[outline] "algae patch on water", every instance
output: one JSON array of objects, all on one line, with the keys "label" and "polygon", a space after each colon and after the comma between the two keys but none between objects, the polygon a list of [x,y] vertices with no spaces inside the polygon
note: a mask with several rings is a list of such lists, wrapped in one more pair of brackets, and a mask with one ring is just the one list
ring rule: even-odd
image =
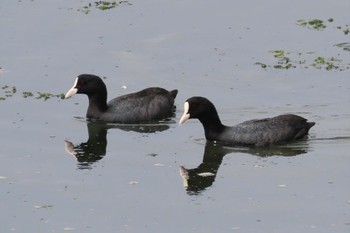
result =
[{"label": "algae patch on water", "polygon": [[[329,56],[325,56],[317,52],[311,51],[298,51],[294,52],[281,49],[277,49],[268,52],[273,56],[273,61],[263,62],[259,61],[254,64],[259,66],[264,69],[277,69],[286,70],[294,68],[306,68],[324,69],[328,71],[334,70],[339,71],[350,70],[350,64],[345,58],[345,62],[339,51],[335,54]],[[297,20],[297,25],[313,30],[320,31],[324,31],[322,33],[327,33],[331,32],[327,29],[333,29],[342,30],[345,36],[350,32],[349,25],[337,26],[330,27],[331,24],[334,24],[335,20],[332,18],[328,18],[327,20],[317,19],[305,20],[307,19],[301,19]],[[348,42],[342,43],[330,44],[330,46],[341,48],[345,51],[350,51]]]},{"label": "algae patch on water", "polygon": [[80,9],[77,10],[80,11],[85,14],[89,14],[92,9],[98,9],[103,11],[112,9],[122,5],[133,5],[128,1],[118,1],[120,2],[114,1],[94,1],[96,2],[92,2],[84,6]]},{"label": "algae patch on water", "polygon": [[350,69],[350,63],[345,63],[341,58],[334,57],[315,56],[316,52],[294,52],[282,50],[274,50],[269,52],[275,61],[271,64],[263,62],[256,62],[255,65],[259,65],[260,67],[265,69],[269,68],[278,69],[283,69],[285,70],[293,68],[305,68],[305,69],[309,68],[324,69],[329,71],[332,70],[336,70],[341,71]]},{"label": "algae patch on water", "polygon": [[[64,99],[65,95],[64,93],[57,94],[53,94],[48,92],[38,92],[34,93],[30,91],[23,91],[22,93],[22,97],[24,98],[28,98],[33,97],[36,99],[41,99],[45,101],[51,98],[55,98]],[[6,99],[14,96],[18,93],[17,88],[16,86],[3,85],[0,90],[0,101],[6,100]]]}]

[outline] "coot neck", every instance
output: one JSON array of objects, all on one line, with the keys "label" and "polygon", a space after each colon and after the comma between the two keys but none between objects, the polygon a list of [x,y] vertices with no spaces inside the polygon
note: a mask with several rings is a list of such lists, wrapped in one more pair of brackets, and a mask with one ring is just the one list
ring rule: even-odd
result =
[{"label": "coot neck", "polygon": [[91,94],[93,95],[88,95],[89,101],[88,113],[89,112],[98,110],[99,112],[103,112],[107,111],[108,107],[107,102],[107,93],[105,92],[98,92],[100,93]]},{"label": "coot neck", "polygon": [[199,119],[203,126],[205,131],[205,135],[207,140],[212,140],[212,141],[216,140],[216,135],[223,131],[226,126],[222,124],[220,119],[216,111],[215,112],[209,115],[205,115],[201,117]]}]

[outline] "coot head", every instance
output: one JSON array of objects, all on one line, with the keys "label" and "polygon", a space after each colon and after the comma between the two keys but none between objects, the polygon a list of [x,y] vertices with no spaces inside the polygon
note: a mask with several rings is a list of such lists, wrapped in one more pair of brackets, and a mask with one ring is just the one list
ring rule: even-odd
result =
[{"label": "coot head", "polygon": [[211,102],[207,99],[203,97],[196,96],[188,99],[184,104],[184,113],[179,122],[179,124],[183,124],[184,123],[189,119],[196,118],[200,120],[201,122],[206,121],[211,121],[215,123],[221,123],[219,119],[217,111],[215,107],[212,102]]},{"label": "coot head", "polygon": [[107,90],[105,85],[101,78],[95,75],[89,74],[82,74],[77,77],[73,86],[66,94],[65,97],[66,99],[76,94],[85,94],[91,97],[94,95],[98,94],[100,96],[104,96],[106,100],[107,98]]}]

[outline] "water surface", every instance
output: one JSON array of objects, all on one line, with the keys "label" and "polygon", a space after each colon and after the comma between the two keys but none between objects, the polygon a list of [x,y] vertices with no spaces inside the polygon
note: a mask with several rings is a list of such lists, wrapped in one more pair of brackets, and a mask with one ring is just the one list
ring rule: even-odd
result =
[{"label": "water surface", "polygon": [[[272,0],[262,3],[258,1],[130,1],[113,9],[104,11],[92,7],[88,15],[80,11],[89,1],[59,1],[51,2],[36,0],[32,1],[5,1],[0,8],[0,84],[1,108],[0,135],[1,141],[0,160],[1,232],[277,232],[349,232],[350,224],[349,152],[350,148],[350,92],[349,69],[339,70],[316,69],[310,65],[316,56],[339,58],[345,67],[349,66],[349,52],[336,44],[349,43],[349,36],[336,27],[349,25],[349,1],[298,1],[291,3]],[[131,126],[92,124],[84,120],[87,104],[87,97],[77,95],[67,101],[54,97],[45,100],[35,98],[38,92],[57,94],[68,91],[76,76],[82,73],[93,73],[105,78],[110,98],[151,86],[161,86],[168,89],[179,88],[176,115],[172,120],[153,125]],[[316,122],[307,140],[265,149],[249,148],[229,148],[205,142],[203,130],[199,122],[193,119],[180,128],[176,122],[181,118],[183,102],[193,95],[205,96],[214,102],[224,123],[231,125],[250,119],[268,117],[284,113],[295,113]],[[270,53],[274,50],[285,50],[294,61],[308,60],[304,64],[288,70],[271,68],[262,69],[257,62],[273,65],[279,60]],[[297,19],[323,19],[327,25],[326,29],[319,31],[297,26]],[[34,97],[23,98],[23,92],[32,92]],[[16,92],[7,97],[5,92],[16,87]],[[326,23],[328,18],[334,18],[334,23]]]}]

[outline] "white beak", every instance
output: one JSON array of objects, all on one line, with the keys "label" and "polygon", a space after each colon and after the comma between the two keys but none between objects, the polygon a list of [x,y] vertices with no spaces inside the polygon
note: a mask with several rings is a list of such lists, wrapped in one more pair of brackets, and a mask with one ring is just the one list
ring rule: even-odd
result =
[{"label": "white beak", "polygon": [[66,99],[67,99],[76,94],[78,90],[77,90],[76,86],[78,81],[78,78],[76,78],[75,82],[72,88],[66,93],[65,98]]},{"label": "white beak", "polygon": [[181,125],[187,121],[190,117],[190,114],[188,112],[189,108],[189,104],[190,103],[186,102],[184,104],[184,113],[179,122],[180,126]]}]

